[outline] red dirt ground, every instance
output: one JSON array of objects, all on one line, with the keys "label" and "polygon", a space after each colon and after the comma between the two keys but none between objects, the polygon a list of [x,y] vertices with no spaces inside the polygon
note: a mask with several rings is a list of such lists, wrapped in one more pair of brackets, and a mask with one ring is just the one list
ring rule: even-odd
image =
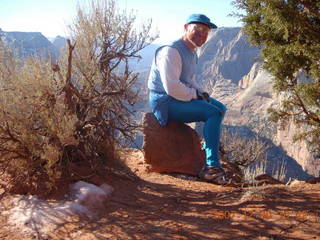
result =
[{"label": "red dirt ground", "polygon": [[[299,183],[293,186],[273,185],[259,187],[241,188],[224,187],[208,183],[184,179],[169,175],[148,172],[148,168],[143,161],[143,154],[139,151],[131,150],[124,153],[123,158],[129,169],[124,172],[108,173],[106,177],[95,181],[105,182],[113,186],[115,190],[105,204],[105,209],[100,212],[99,218],[90,221],[86,219],[77,218],[59,227],[45,238],[24,236],[20,233],[8,227],[5,216],[0,215],[0,239],[10,240],[15,239],[59,239],[96,240],[106,239],[145,240],[178,239],[182,240],[249,239],[273,240],[288,239],[296,240],[305,239],[320,239],[320,184],[313,184]],[[6,196],[0,199],[3,207],[12,196]]]}]

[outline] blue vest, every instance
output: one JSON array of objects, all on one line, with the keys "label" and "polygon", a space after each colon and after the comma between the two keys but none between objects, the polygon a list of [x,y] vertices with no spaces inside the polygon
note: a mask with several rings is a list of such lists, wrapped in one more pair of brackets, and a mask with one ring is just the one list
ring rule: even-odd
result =
[{"label": "blue vest", "polygon": [[[160,124],[161,125],[166,125],[168,120],[168,107],[170,103],[174,98],[170,96],[166,93],[162,83],[159,71],[156,65],[156,57],[154,58],[148,79],[149,99],[149,104],[152,111]],[[176,41],[175,41],[169,45],[166,45],[177,49],[181,57],[182,63],[182,69],[181,74],[179,80],[184,84],[189,87],[191,87],[191,81],[194,76],[198,59],[196,53],[190,50],[181,39]],[[163,46],[162,46],[155,51],[155,57],[157,53]]]},{"label": "blue vest", "polygon": [[[181,39],[174,42],[167,46],[173,47],[173,48],[177,49],[181,57],[182,63],[182,71],[179,80],[186,85],[186,86],[191,87],[191,83],[190,85],[191,80],[194,76],[198,59],[196,54],[195,52],[190,50]],[[154,91],[158,92],[165,93],[165,92],[161,79],[159,71],[156,66],[156,58],[154,57],[148,81],[148,89]],[[155,55],[155,57],[157,53],[163,46],[161,46],[156,50]]]}]

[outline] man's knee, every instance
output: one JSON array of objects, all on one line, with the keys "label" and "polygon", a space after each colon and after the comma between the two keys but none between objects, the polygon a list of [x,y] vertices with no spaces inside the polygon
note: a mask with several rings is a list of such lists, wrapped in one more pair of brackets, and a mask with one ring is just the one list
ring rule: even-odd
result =
[{"label": "man's knee", "polygon": [[228,110],[226,106],[227,105],[225,105],[219,101],[211,97],[210,98],[211,104],[219,109],[221,113],[222,112],[224,113]]},{"label": "man's knee", "polygon": [[228,110],[226,106],[224,104],[221,110],[221,113],[224,115],[227,111]]}]

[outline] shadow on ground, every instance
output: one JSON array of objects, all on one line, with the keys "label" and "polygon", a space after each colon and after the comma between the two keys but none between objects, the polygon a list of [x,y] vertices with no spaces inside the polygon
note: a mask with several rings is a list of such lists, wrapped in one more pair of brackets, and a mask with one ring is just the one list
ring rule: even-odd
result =
[{"label": "shadow on ground", "polygon": [[[319,194],[308,194],[302,191],[291,191],[284,186],[264,188],[260,191],[228,188],[224,189],[214,186],[209,191],[188,190],[169,184],[158,184],[139,179],[133,180],[120,179],[115,183],[116,189],[110,200],[106,204],[106,208],[97,221],[93,222],[87,221],[84,226],[77,229],[86,232],[90,232],[94,239],[130,239],[135,240],[142,239],[146,240],[163,239],[207,240],[216,239],[269,239],[313,239],[303,237],[299,231],[293,228],[302,224],[304,231],[308,231],[308,236],[319,236],[320,231],[316,226],[320,220],[318,207],[320,203]],[[252,191],[251,198],[243,200],[245,191]],[[64,231],[63,226],[58,231]],[[290,236],[291,232],[297,236]],[[73,228],[73,232],[78,230]]]}]

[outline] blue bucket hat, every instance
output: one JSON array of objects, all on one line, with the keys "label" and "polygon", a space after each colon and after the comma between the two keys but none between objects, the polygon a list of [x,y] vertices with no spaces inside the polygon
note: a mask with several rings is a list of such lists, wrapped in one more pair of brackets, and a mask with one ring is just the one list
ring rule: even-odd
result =
[{"label": "blue bucket hat", "polygon": [[215,24],[211,23],[210,19],[206,16],[202,14],[194,14],[190,15],[187,19],[186,24],[197,23],[205,24],[206,25],[211,29],[217,28],[217,26]]}]

